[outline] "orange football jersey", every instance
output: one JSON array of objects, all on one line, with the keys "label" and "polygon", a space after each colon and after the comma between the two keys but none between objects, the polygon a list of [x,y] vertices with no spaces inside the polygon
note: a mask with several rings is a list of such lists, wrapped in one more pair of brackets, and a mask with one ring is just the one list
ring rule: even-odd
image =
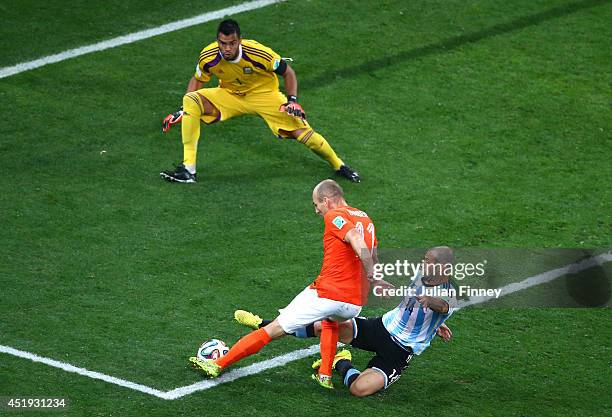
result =
[{"label": "orange football jersey", "polygon": [[354,228],[363,236],[367,248],[371,250],[377,246],[377,242],[374,225],[366,213],[356,208],[345,206],[328,211],[324,217],[325,228],[323,237],[324,249],[324,254],[321,272],[310,288],[316,288],[319,297],[345,302],[357,305],[364,305],[369,291],[369,283],[366,278],[361,261],[354,251],[349,243],[343,240],[348,231]]}]

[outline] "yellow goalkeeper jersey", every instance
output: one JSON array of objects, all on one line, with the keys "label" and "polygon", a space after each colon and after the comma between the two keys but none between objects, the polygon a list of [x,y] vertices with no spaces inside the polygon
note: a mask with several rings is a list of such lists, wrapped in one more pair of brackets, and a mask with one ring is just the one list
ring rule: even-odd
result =
[{"label": "yellow goalkeeper jersey", "polygon": [[213,74],[219,81],[219,86],[235,94],[242,95],[252,92],[279,91],[279,82],[275,71],[279,66],[281,57],[271,49],[253,40],[243,39],[236,59],[232,61],[224,59],[216,42],[211,43],[201,51],[196,69],[195,78],[205,83],[211,80]]}]

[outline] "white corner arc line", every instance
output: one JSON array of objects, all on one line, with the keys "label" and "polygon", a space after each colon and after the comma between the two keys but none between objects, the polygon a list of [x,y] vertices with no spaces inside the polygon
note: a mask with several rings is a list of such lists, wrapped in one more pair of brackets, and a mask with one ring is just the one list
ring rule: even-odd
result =
[{"label": "white corner arc line", "polygon": [[189,18],[173,22],[149,29],[140,31],[99,42],[89,45],[68,50],[31,61],[20,63],[12,66],[0,68],[0,79],[4,78],[44,66],[87,54],[97,52],[146,39],[163,34],[175,31],[221,18],[225,16],[236,14],[265,7],[272,4],[282,2],[287,0],[256,0],[243,3],[215,11],[205,13]]},{"label": "white corner arc line", "polygon": [[29,352],[23,351],[6,346],[0,344],[0,352],[37,362],[61,369],[65,371],[79,374],[85,376],[128,388],[158,397],[164,398],[165,393],[162,391],[136,383],[97,372],[74,366],[70,364],[37,355]]},{"label": "white corner arc line", "polygon": [[218,378],[205,380],[169,391],[165,393],[165,399],[173,400],[192,393],[198,391],[209,389],[218,385],[230,382],[240,378],[256,374],[272,368],[278,367],[297,360],[310,356],[319,352],[319,344],[302,349],[296,350],[292,352],[272,358],[272,359],[261,361],[248,366],[235,369],[225,374]]},{"label": "white corner arc line", "polygon": [[[222,384],[230,382],[240,378],[256,374],[316,354],[319,350],[319,345],[317,344],[247,366],[233,370],[216,379],[202,381],[168,391],[162,391],[140,384],[81,368],[62,362],[40,356],[6,346],[0,345],[0,352],[42,363],[92,378],[101,380],[168,400],[173,400],[200,391],[206,390]],[[573,274],[592,267],[612,261],[612,252],[607,252],[599,255],[527,278],[517,283],[512,283],[500,288],[502,291],[500,297],[551,281],[567,274]],[[492,297],[479,297],[463,303],[458,307],[463,308],[489,301]]]}]

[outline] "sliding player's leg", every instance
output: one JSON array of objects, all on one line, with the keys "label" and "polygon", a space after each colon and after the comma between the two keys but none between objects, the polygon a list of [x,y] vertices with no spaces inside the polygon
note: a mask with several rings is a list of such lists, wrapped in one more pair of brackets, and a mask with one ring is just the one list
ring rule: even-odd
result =
[{"label": "sliding player's leg", "polygon": [[355,337],[350,344],[357,348],[377,352],[367,365],[367,369],[361,372],[354,367],[350,359],[337,361],[334,368],[341,374],[344,383],[349,389],[351,394],[359,397],[368,396],[388,387],[400,378],[402,372],[408,365],[413,355],[411,350],[404,349],[394,342],[385,328],[380,317],[368,319],[358,318],[354,320],[356,326]]},{"label": "sliding player's leg", "polygon": [[391,341],[387,342],[381,339],[380,350],[369,362],[366,369],[362,372],[356,369],[350,360],[339,360],[335,366],[336,370],[341,374],[344,383],[349,389],[351,394],[358,397],[368,396],[387,388],[401,377],[403,371],[407,366],[413,355],[405,351]]},{"label": "sliding player's leg", "polygon": [[358,397],[362,397],[371,395],[385,388],[385,375],[378,371],[371,368],[366,369],[362,373],[353,367],[351,361],[344,361],[338,364],[337,368],[341,374],[343,379],[344,385],[348,387],[351,394]]}]

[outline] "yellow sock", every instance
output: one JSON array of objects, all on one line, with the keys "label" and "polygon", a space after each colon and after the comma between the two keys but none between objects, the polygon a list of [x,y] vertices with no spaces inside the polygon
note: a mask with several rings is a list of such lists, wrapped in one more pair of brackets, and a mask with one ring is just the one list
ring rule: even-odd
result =
[{"label": "yellow sock", "polygon": [[345,163],[338,157],[333,149],[323,136],[314,131],[309,129],[297,138],[298,141],[306,146],[320,157],[328,162],[334,170],[338,170]]},{"label": "yellow sock", "polygon": [[183,164],[187,167],[193,167],[194,173],[195,171],[197,152],[197,146],[200,135],[200,118],[202,114],[202,108],[196,93],[188,93],[183,98],[183,107],[184,113],[181,124],[182,139],[184,150],[184,157]]}]

